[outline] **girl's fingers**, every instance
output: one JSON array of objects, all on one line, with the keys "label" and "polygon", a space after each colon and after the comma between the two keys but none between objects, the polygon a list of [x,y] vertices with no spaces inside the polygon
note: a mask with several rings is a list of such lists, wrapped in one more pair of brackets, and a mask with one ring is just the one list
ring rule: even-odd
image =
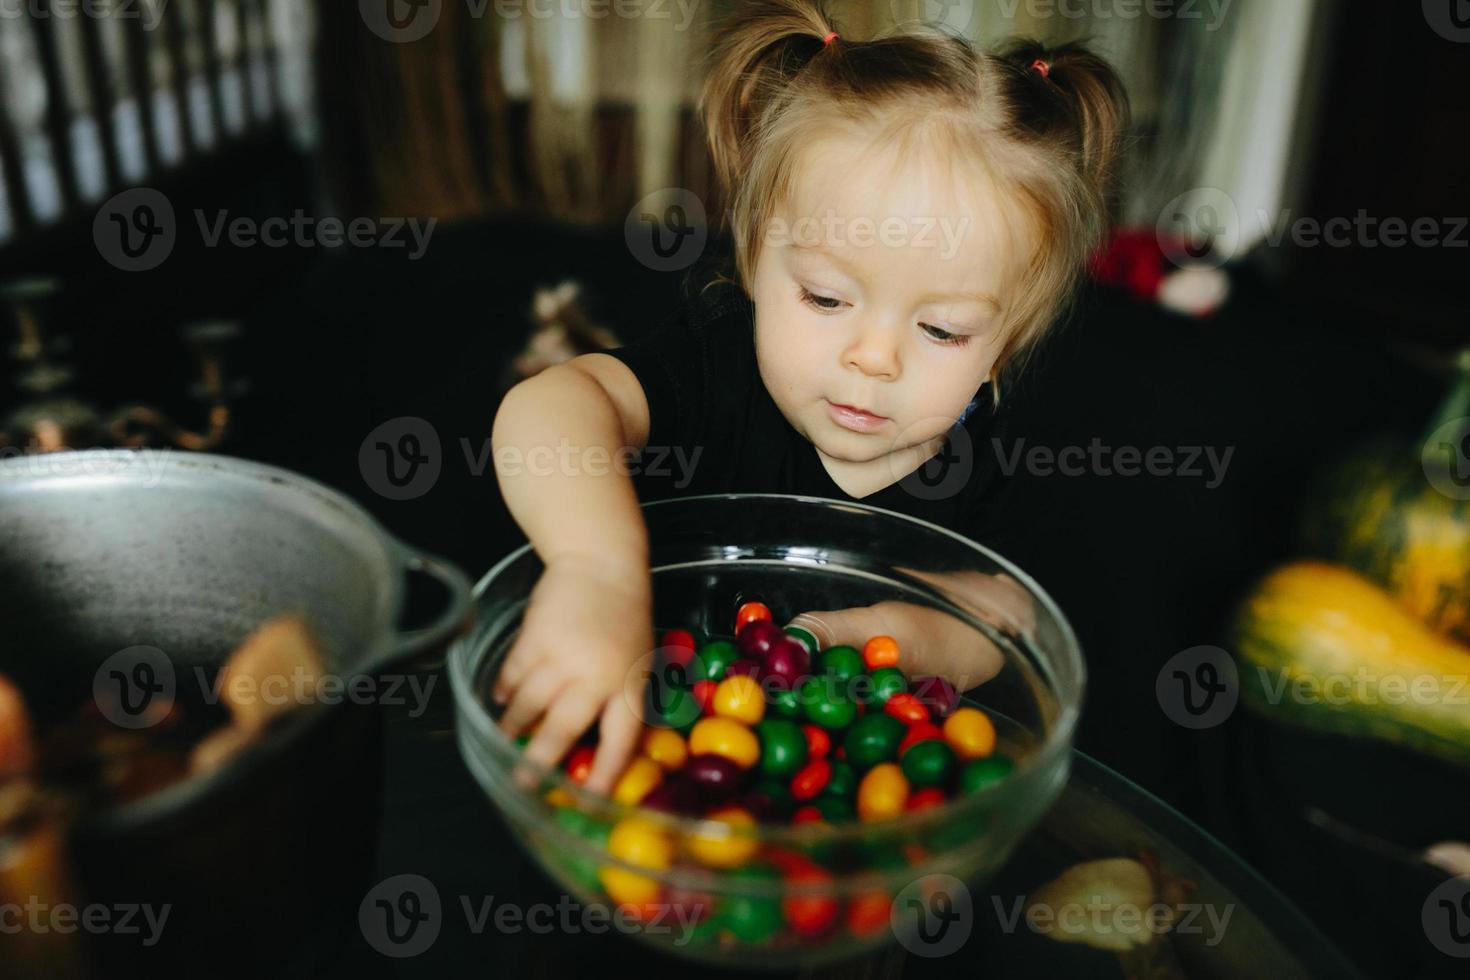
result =
[{"label": "girl's fingers", "polygon": [[499,703],[503,704],[511,700],[519,686],[525,679],[537,659],[535,655],[536,645],[523,633],[506,658],[499,671],[491,696]]},{"label": "girl's fingers", "polygon": [[530,679],[516,691],[500,720],[501,729],[512,739],[517,737],[524,729],[541,716],[557,691],[559,680],[550,672],[544,672]]},{"label": "girl's fingers", "polygon": [[905,638],[892,632],[892,624],[882,602],[873,606],[849,608],[845,609],[803,612],[794,618],[788,625],[804,628],[813,633],[822,649],[837,645],[849,645],[861,649],[868,639],[877,635],[891,635],[902,644]]},{"label": "girl's fingers", "polygon": [[557,701],[547,713],[522,755],[524,761],[537,764],[547,769],[555,769],[573,745],[587,729],[595,715],[596,705],[586,700],[571,698],[566,698]]},{"label": "girl's fingers", "polygon": [[631,708],[627,698],[615,695],[607,701],[600,718],[599,743],[586,786],[591,792],[610,793],[614,782],[626,766],[634,751],[642,730],[642,722]]}]

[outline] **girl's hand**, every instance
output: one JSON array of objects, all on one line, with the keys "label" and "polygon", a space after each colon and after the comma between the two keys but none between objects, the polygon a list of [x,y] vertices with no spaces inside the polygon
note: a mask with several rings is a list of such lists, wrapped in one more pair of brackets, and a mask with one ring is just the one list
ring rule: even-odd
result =
[{"label": "girl's hand", "polygon": [[[888,635],[897,641],[900,651],[900,668],[910,676],[942,676],[962,692],[993,678],[1004,665],[1004,655],[987,636],[945,611],[908,602],[891,600],[864,607],[800,613],[790,624],[812,631],[822,649],[834,645],[850,645],[861,649],[866,641],[875,635]],[[902,568],[909,575],[927,581],[960,608],[1008,635],[1019,636],[1035,628],[1035,609],[1028,592],[1010,576],[972,572],[935,574]]]},{"label": "girl's hand", "polygon": [[527,760],[554,769],[594,720],[599,721],[599,744],[586,789],[606,795],[632,756],[641,732],[642,675],[634,668],[653,648],[649,570],[635,563],[577,555],[552,559],[533,589],[519,635],[498,676],[493,692],[496,701],[507,706],[499,724],[512,739],[540,721],[522,756]]}]

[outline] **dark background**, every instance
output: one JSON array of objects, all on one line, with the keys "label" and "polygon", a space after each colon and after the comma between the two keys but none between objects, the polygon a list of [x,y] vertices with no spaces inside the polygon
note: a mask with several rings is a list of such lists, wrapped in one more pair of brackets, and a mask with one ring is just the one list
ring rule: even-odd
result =
[{"label": "dark background", "polygon": [[[1187,320],[1108,289],[1090,288],[1076,318],[1052,337],[1010,396],[1019,434],[1033,444],[1233,448],[1227,479],[1217,489],[1191,478],[1025,477],[1012,519],[1027,531],[1013,558],[1055,596],[1076,627],[1090,667],[1090,691],[1077,745],[1183,810],[1281,884],[1344,945],[1392,960],[1342,904],[1331,864],[1367,860],[1321,842],[1284,844],[1299,808],[1272,783],[1272,762],[1292,758],[1310,778],[1293,778],[1290,792],[1327,791],[1350,780],[1369,799],[1354,820],[1413,847],[1470,828],[1462,781],[1390,756],[1349,756],[1232,725],[1198,734],[1173,726],[1159,709],[1153,685],[1162,663],[1185,648],[1218,642],[1229,613],[1252,582],[1295,549],[1293,531],[1313,501],[1311,482],[1322,466],[1377,433],[1419,436],[1448,381],[1447,354],[1464,341],[1466,249],[1282,249],[1243,256],[1228,266],[1233,293],[1210,320]],[[524,540],[499,499],[492,472],[472,473],[460,440],[478,457],[488,439],[507,359],[525,342],[532,290],[570,277],[584,283],[593,314],[630,342],[673,313],[679,275],[653,273],[630,256],[619,228],[588,230],[512,214],[438,228],[419,262],[391,249],[204,248],[191,209],[262,217],[320,210],[317,162],[295,152],[282,130],[270,130],[221,155],[152,182],[172,199],[179,215],[179,245],[163,267],[141,275],[118,272],[98,257],[87,217],[59,225],[0,251],[0,272],[61,274],[67,288],[48,318],[76,337],[77,390],[99,407],[147,401],[185,422],[202,423],[202,408],[185,393],[194,367],[177,334],[181,324],[212,317],[239,319],[246,329],[227,357],[229,374],[248,381],[225,452],[299,470],[353,496],[402,539],[452,559],[475,577]],[[1417,4],[1400,4],[1402,17],[1336,17],[1321,56],[1329,58],[1322,125],[1305,174],[1312,215],[1447,216],[1470,211],[1470,136],[1462,97],[1466,50],[1426,33]],[[372,492],[358,466],[358,447],[375,425],[398,416],[424,417],[440,434],[444,465],[438,484],[419,499],[394,503]],[[1402,873],[1392,863],[1362,873]],[[19,398],[3,387],[0,408]]]}]

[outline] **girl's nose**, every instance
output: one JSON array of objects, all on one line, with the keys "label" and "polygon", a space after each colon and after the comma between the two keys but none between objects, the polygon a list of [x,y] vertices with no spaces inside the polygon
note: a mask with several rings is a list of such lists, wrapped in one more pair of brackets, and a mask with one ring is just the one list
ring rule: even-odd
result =
[{"label": "girl's nose", "polygon": [[891,332],[881,327],[871,327],[862,330],[845,349],[842,356],[844,366],[855,368],[868,376],[888,381],[896,380],[900,372],[898,346]]}]

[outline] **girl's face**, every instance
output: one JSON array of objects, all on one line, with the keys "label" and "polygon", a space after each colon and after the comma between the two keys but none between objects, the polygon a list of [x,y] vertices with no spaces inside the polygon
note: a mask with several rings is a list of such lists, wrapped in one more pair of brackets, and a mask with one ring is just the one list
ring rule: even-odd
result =
[{"label": "girl's face", "polygon": [[992,371],[1002,347],[1002,324],[1017,245],[1011,232],[1016,226],[996,195],[972,179],[967,189],[940,165],[929,162],[900,170],[895,149],[873,148],[854,138],[834,135],[812,144],[799,162],[793,194],[768,225],[754,274],[757,355],[762,379],[785,418],[815,446],[829,472],[840,485],[875,490],[901,479],[930,456]]}]

